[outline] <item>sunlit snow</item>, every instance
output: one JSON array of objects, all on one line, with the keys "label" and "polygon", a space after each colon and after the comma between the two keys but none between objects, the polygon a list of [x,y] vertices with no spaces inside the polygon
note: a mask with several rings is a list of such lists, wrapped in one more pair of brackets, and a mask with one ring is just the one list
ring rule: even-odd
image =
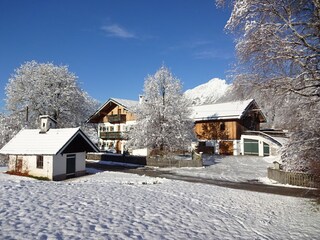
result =
[{"label": "sunlit snow", "polygon": [[108,172],[99,172],[95,174],[62,182],[48,182],[29,179],[0,173],[0,239],[315,239],[319,237],[320,212],[311,200],[231,189],[208,185],[141,176],[124,173]]},{"label": "sunlit snow", "polygon": [[205,83],[200,85],[192,89],[189,89],[185,91],[185,96],[192,100],[192,105],[212,104],[214,103],[225,94],[227,90],[231,85],[227,84],[226,81],[218,78],[214,78]]}]

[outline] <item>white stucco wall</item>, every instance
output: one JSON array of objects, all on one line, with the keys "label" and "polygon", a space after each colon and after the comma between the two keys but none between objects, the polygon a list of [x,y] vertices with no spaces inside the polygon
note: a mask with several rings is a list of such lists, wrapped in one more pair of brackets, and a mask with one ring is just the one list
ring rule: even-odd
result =
[{"label": "white stucco wall", "polygon": [[81,152],[79,153],[71,153],[60,155],[62,154],[55,155],[53,161],[53,176],[57,176],[59,175],[66,174],[66,161],[67,155],[71,154],[75,154],[76,156],[76,172],[81,171],[85,171],[85,156],[86,156],[85,152]]},{"label": "white stucco wall", "polygon": [[63,155],[59,154],[54,156],[53,157],[53,176],[61,175],[66,173],[66,157]]},{"label": "white stucco wall", "polygon": [[85,171],[86,167],[85,159],[86,157],[86,153],[84,152],[80,152],[82,153],[77,153],[76,156],[76,169],[77,173],[79,171]]},{"label": "white stucco wall", "polygon": [[241,155],[241,140],[233,140],[233,155],[237,156],[240,155]]},{"label": "white stucco wall", "polygon": [[136,149],[132,150],[132,155],[137,156],[148,156],[149,153],[148,148],[145,148],[141,149]]},{"label": "white stucco wall", "polygon": [[44,155],[43,158],[43,169],[37,168],[37,156],[35,155],[10,155],[9,158],[9,170],[13,170],[12,171],[16,170],[17,163],[21,158],[22,160],[22,172],[26,172],[30,175],[40,177],[46,177],[50,179],[52,179],[53,175],[52,169],[53,161],[53,156],[49,155]]},{"label": "white stucco wall", "polygon": [[[59,154],[54,156],[50,155],[43,155],[43,169],[37,168],[37,155],[9,155],[9,159],[8,168],[9,171],[16,171],[18,163],[21,158],[22,162],[21,172],[26,173],[33,176],[42,177],[46,177],[52,180],[54,176],[66,174],[66,157],[69,154]],[[79,153],[74,153],[76,156],[76,172],[85,171],[85,158],[86,154],[84,151]]]},{"label": "white stucco wall", "polygon": [[274,156],[278,154],[278,152],[277,151],[281,148],[275,144],[268,139],[264,138],[260,136],[250,135],[242,135],[241,138],[241,152],[243,155],[244,151],[244,139],[250,139],[257,140],[258,142],[259,156],[264,156],[264,148],[263,144],[265,143],[269,145],[270,151],[270,156]]}]

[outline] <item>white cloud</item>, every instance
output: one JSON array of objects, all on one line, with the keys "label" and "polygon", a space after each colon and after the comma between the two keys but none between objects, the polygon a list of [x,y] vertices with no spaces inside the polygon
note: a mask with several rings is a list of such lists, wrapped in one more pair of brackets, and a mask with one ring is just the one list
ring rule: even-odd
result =
[{"label": "white cloud", "polygon": [[228,60],[233,58],[233,55],[228,51],[222,52],[224,51],[218,50],[213,50],[209,49],[211,50],[207,50],[199,51],[194,53],[194,57],[197,59],[221,59]]},{"label": "white cloud", "polygon": [[116,24],[113,24],[111,25],[102,26],[101,29],[108,34],[106,35],[112,37],[125,38],[136,38],[135,34],[130,32],[124,28]]}]

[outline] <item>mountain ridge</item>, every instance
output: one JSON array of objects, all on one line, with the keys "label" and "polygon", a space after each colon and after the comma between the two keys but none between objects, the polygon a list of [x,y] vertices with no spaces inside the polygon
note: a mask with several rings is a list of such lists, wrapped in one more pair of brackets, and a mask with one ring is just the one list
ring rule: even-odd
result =
[{"label": "mountain ridge", "polygon": [[232,85],[227,83],[226,80],[221,79],[217,78],[212,78],[212,79],[205,83],[195,87],[196,88],[186,90],[184,94],[185,96],[191,100],[193,106],[194,105],[199,105],[216,103],[219,99],[225,95]]}]

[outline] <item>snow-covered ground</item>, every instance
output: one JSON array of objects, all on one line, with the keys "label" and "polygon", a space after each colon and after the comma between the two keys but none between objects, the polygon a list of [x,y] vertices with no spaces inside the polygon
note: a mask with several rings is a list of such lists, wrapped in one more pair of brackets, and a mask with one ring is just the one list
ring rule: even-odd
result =
[{"label": "snow-covered ground", "polygon": [[273,165],[273,161],[277,158],[275,157],[269,157],[247,156],[218,156],[220,155],[208,156],[204,155],[204,164],[208,166],[200,168],[182,168],[162,169],[165,170],[169,170],[174,173],[182,175],[213,179],[225,180],[238,182],[255,180],[265,182],[267,177],[267,168]]},{"label": "snow-covered ground", "polygon": [[95,174],[62,182],[49,182],[14,176],[0,173],[0,239],[319,239],[320,233],[320,214],[319,207],[310,200],[298,198],[237,190],[208,185],[148,177],[116,172],[100,172]]}]

